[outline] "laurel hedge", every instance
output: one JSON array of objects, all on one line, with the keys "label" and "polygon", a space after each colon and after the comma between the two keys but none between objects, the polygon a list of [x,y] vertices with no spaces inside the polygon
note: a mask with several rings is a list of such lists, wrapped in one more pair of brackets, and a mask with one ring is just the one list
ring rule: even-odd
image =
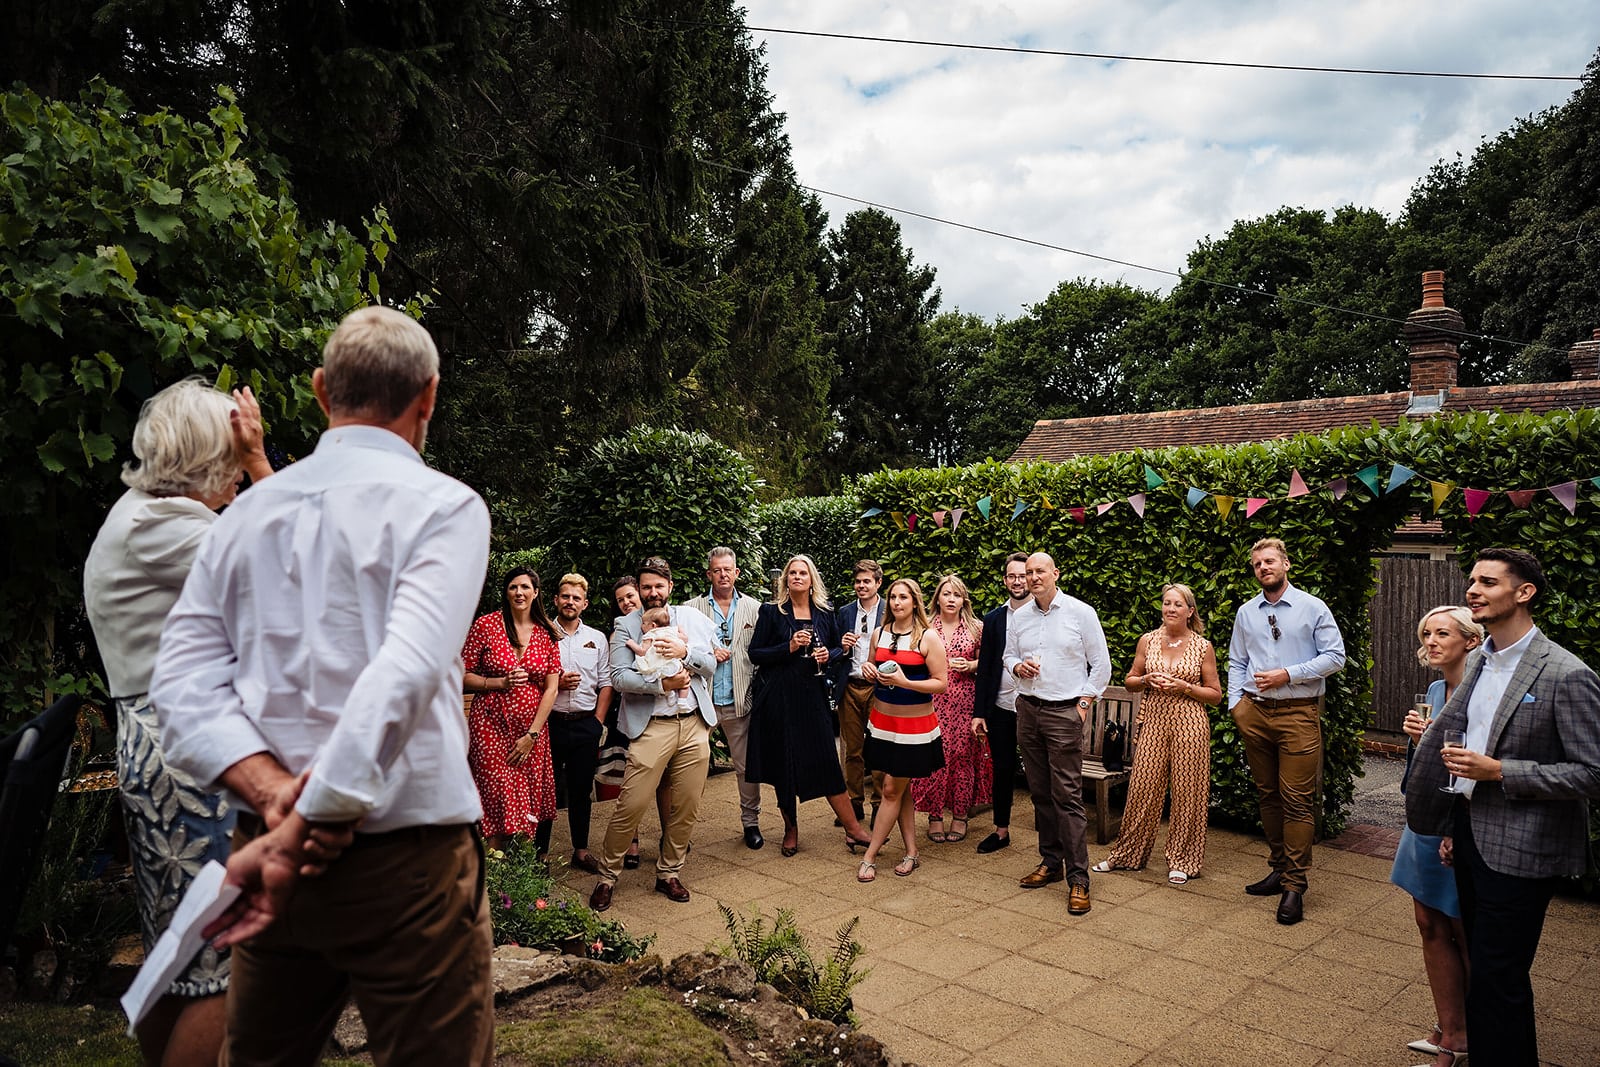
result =
[{"label": "laurel hedge", "polygon": [[[1247,568],[1248,548],[1258,537],[1281,536],[1293,556],[1292,582],[1327,601],[1345,636],[1348,665],[1330,681],[1324,722],[1325,766],[1321,831],[1329,836],[1342,830],[1361,763],[1359,740],[1371,717],[1369,604],[1377,585],[1376,558],[1408,515],[1431,513],[1430,479],[1498,491],[1544,487],[1580,478],[1576,516],[1543,491],[1523,508],[1498,495],[1470,522],[1459,489],[1445,501],[1439,517],[1464,554],[1464,572],[1475,549],[1491,543],[1520,545],[1539,555],[1551,574],[1552,592],[1536,613],[1541,628],[1591,663],[1600,662],[1600,636],[1589,622],[1593,590],[1600,587],[1600,529],[1594,522],[1600,492],[1589,478],[1600,473],[1600,412],[1582,411],[1542,416],[1460,415],[1403,423],[1397,428],[1350,428],[1267,443],[1146,450],[1063,461],[877,472],[855,480],[850,491],[862,510],[883,509],[853,526],[853,551],[878,558],[891,576],[912,576],[927,585],[947,571],[963,575],[980,607],[1000,602],[1003,557],[1014,550],[1050,551],[1062,570],[1062,586],[1099,610],[1118,678],[1127,670],[1139,635],[1158,625],[1161,583],[1177,580],[1193,586],[1224,672],[1233,613],[1258,590]],[[1253,825],[1257,820],[1256,797],[1237,732],[1225,708],[1213,709],[1212,810]],[[1185,497],[1190,486],[1238,498],[1225,518],[1210,496],[1191,508]],[[1375,463],[1381,469],[1378,493],[1351,476]],[[1387,480],[1395,463],[1421,475],[1388,491]],[[934,510],[967,509],[960,523],[933,524]],[[1286,497],[1295,470],[1313,491],[1295,500]],[[1247,518],[1244,504],[1251,495],[1272,501]],[[1340,498],[1327,484],[1341,477],[1350,487]],[[1145,492],[1143,518],[1126,500]],[[991,516],[985,521],[975,504],[988,496]],[[1166,482],[1148,487],[1146,464]],[[892,513],[918,515],[914,530]],[[1375,650],[1381,655],[1411,655],[1410,648]],[[1102,502],[1116,502],[1103,516],[1095,513]],[[1012,520],[1019,499],[1030,507]],[[1080,524],[1073,507],[1087,508]]]}]

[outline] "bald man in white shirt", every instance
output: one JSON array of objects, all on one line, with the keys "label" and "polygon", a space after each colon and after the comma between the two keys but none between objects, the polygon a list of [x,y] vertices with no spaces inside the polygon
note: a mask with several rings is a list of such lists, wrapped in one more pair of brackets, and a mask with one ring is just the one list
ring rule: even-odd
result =
[{"label": "bald man in white shirt", "polygon": [[215,522],[164,630],[151,689],[169,762],[202,783],[226,786],[242,808],[227,876],[244,894],[207,933],[235,947],[228,1004],[227,1063],[239,1065],[316,1063],[348,996],[361,1010],[376,1063],[492,1063],[491,930],[477,822],[482,810],[468,767],[460,653],[484,581],[489,535],[488,511],[475,491],[427,467],[420,458],[439,383],[437,350],[423,327],[392,309],[369,307],[351,313],[329,339],[311,385],[330,422],[314,453],[242,496]]}]

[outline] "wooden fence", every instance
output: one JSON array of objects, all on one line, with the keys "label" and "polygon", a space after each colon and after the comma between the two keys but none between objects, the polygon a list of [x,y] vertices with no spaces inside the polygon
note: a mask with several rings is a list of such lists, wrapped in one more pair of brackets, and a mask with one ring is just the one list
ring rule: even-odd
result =
[{"label": "wooden fence", "polygon": [[1440,605],[1461,604],[1466,582],[1456,561],[1396,555],[1381,558],[1378,589],[1369,607],[1372,626],[1373,684],[1374,719],[1370,730],[1397,734],[1415,693],[1425,690],[1437,673],[1418,663],[1415,654],[1417,647],[1416,626],[1424,611]]}]

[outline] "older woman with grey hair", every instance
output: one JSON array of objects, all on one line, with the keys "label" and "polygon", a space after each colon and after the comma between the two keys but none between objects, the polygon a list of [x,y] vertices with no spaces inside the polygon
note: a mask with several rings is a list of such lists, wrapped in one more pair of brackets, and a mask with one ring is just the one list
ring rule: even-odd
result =
[{"label": "older woman with grey hair", "polygon": [[[244,472],[255,482],[273,473],[264,451],[260,410],[248,387],[229,395],[191,378],[163,389],[144,403],[131,441],[135,461],[125,465],[121,478],[129,488],[110,510],[85,563],[84,584],[87,611],[105,667],[108,690],[117,708],[119,780],[146,951],[165,929],[193,877],[209,859],[226,860],[233,820],[223,796],[202,792],[190,778],[166,766],[148,691],[162,627],[177,598],[216,511],[233,500]],[[135,1031],[146,1063],[216,1063],[223,1034],[229,958],[207,945]]]}]

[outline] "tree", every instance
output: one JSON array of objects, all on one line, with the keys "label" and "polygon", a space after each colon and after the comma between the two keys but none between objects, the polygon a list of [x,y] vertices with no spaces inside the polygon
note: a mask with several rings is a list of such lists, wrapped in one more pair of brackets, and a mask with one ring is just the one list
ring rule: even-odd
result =
[{"label": "tree", "polygon": [[833,270],[825,292],[824,345],[837,371],[828,399],[835,423],[826,463],[834,477],[917,462],[931,454],[931,442],[943,429],[943,407],[938,400],[939,384],[933,378],[933,355],[923,330],[939,307],[933,268],[915,266],[911,251],[902,247],[900,226],[893,218],[874,208],[851,213],[826,239]]},{"label": "tree", "polygon": [[119,90],[91,86],[76,106],[17,90],[0,98],[0,299],[11,312],[0,319],[0,491],[8,506],[0,527],[0,550],[6,561],[0,592],[14,608],[0,632],[4,690],[13,710],[34,703],[49,688],[79,686],[95,661],[81,627],[81,562],[106,511],[121,489],[117,476],[140,405],[152,392],[190,374],[250,385],[260,398],[275,446],[303,454],[321,422],[308,379],[324,337],[344,314],[377,294],[366,286],[394,236],[381,212],[367,228],[370,249],[342,228],[309,224],[301,217],[280,164],[268,156],[245,162],[248,135],[243,115],[227,90],[201,126],[164,111],[137,115]]},{"label": "tree", "polygon": [[[1003,321],[999,319],[991,323],[973,314],[961,313],[959,309],[936,316],[925,329],[926,342],[930,350],[935,380],[943,384],[950,397],[944,422],[945,433],[934,445],[934,453],[930,458],[941,464],[967,462],[981,446],[973,446],[973,422],[980,410],[971,406],[970,394],[964,394],[968,379],[979,372],[995,345],[996,331]],[[979,403],[985,402],[988,397],[981,397]]]}]

